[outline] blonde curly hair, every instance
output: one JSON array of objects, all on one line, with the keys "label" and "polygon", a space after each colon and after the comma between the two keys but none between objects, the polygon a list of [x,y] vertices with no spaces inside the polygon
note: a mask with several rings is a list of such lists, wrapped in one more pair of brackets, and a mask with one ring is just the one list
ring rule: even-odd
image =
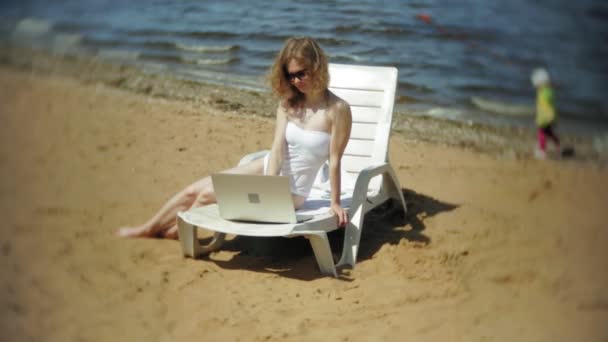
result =
[{"label": "blonde curly hair", "polygon": [[274,94],[285,101],[288,109],[294,109],[302,106],[305,99],[305,94],[301,93],[287,78],[287,65],[293,58],[307,69],[307,75],[312,83],[311,87],[313,91],[322,91],[327,89],[329,83],[328,60],[327,56],[318,44],[312,38],[306,37],[293,37],[286,40],[283,47],[276,57],[273,64],[270,69],[269,78],[271,88]]}]

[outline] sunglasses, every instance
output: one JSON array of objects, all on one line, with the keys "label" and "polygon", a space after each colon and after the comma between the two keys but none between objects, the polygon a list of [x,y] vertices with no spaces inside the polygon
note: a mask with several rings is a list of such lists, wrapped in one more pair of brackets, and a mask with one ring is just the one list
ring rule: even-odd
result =
[{"label": "sunglasses", "polygon": [[307,71],[305,69],[292,73],[287,72],[286,75],[287,79],[291,82],[293,82],[296,78],[301,81],[303,79],[307,76]]}]

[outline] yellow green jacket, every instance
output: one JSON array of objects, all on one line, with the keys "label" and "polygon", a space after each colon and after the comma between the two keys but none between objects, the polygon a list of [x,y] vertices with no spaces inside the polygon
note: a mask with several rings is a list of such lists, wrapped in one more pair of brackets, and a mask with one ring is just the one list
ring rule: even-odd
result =
[{"label": "yellow green jacket", "polygon": [[553,90],[548,86],[543,86],[537,89],[536,114],[536,123],[538,127],[545,127],[553,123],[556,119],[557,115],[554,103]]}]

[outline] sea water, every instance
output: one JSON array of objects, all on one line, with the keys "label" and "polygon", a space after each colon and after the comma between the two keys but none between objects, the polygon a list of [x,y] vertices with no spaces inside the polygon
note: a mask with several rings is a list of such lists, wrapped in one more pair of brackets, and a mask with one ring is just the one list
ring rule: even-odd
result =
[{"label": "sea water", "polygon": [[307,1],[233,0],[212,1],[192,0],[170,1],[65,0],[61,1],[24,0],[4,0],[0,5],[0,39],[4,44],[45,49],[55,54],[81,54],[123,63],[135,63],[152,70],[163,70],[195,81],[216,82],[249,89],[265,90],[264,77],[276,53],[288,37],[305,35],[316,38],[334,63],[396,66],[400,70],[396,108],[406,115],[425,115],[460,121],[513,126],[533,126],[534,90],[530,83],[530,72],[541,65],[550,71],[555,86],[561,129],[580,134],[608,135],[608,4],[593,0],[554,0],[548,1],[526,0],[496,1],[471,0],[457,1],[420,0],[414,1],[340,0]]}]

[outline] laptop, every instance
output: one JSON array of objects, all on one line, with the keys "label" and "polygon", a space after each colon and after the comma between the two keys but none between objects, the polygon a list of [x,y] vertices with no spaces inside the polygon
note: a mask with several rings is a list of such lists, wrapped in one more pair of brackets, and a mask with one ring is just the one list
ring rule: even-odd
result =
[{"label": "laptop", "polygon": [[237,174],[217,173],[211,175],[220,217],[227,220],[266,223],[298,223],[313,219],[313,215],[296,215],[291,194],[288,176],[249,175]]}]

